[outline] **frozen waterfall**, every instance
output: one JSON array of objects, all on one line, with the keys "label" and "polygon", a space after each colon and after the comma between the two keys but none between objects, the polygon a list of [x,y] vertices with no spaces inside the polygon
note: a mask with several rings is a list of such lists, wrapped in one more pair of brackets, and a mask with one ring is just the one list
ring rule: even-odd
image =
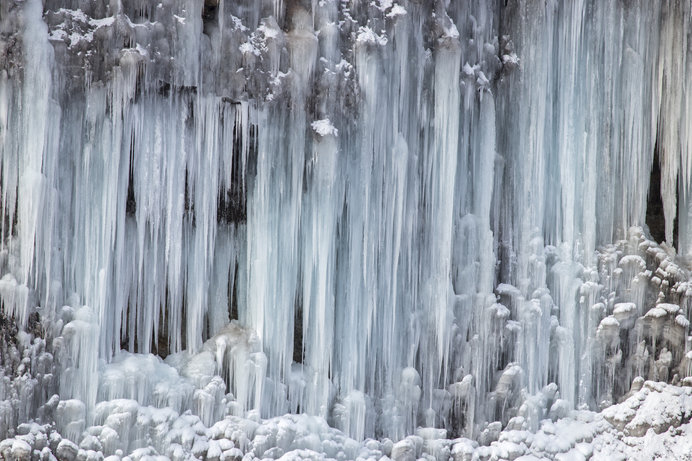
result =
[{"label": "frozen waterfall", "polygon": [[[439,438],[482,439],[503,428],[538,430],[541,420],[577,409],[601,410],[643,388],[638,379],[692,384],[691,295],[692,227],[692,6],[687,0],[468,0],[109,0],[7,0],[0,2],[0,297],[4,346],[0,352],[0,438],[10,437],[26,421],[52,422],[72,443],[98,437],[103,455],[129,453],[148,444],[167,457],[166,444],[107,424],[117,415],[146,410],[153,421],[167,411],[198,418],[202,427],[213,427],[229,415],[261,422],[288,413],[325,422],[358,442],[368,438],[401,440],[428,427]],[[88,428],[111,426],[111,443]]]}]

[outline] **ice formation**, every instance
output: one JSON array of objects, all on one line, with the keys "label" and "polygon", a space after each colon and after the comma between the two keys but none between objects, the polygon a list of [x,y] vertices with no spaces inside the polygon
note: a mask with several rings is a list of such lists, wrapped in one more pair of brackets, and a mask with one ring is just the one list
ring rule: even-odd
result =
[{"label": "ice formation", "polygon": [[[0,358],[0,455],[20,459],[176,458],[241,459],[246,456],[292,459],[415,458],[607,457],[625,450],[621,437],[639,437],[635,456],[648,457],[658,444],[670,453],[673,437],[690,433],[692,369],[692,338],[689,334],[692,242],[692,71],[688,66],[691,6],[685,1],[242,0],[9,0],[0,2],[0,309],[3,341]],[[660,421],[645,421],[661,401],[667,406]]]}]

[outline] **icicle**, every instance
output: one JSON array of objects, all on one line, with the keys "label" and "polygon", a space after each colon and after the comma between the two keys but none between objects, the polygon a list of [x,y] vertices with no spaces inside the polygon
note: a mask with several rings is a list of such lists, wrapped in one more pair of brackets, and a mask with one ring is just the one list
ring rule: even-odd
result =
[{"label": "icicle", "polygon": [[21,149],[18,153],[17,173],[18,177],[18,221],[20,237],[21,282],[29,282],[33,270],[40,269],[34,266],[34,245],[37,232],[42,223],[44,194],[48,193],[45,176],[42,172],[45,144],[50,121],[47,117],[50,113],[50,103],[52,51],[47,41],[47,28],[42,19],[42,3],[37,1],[26,2],[24,9],[24,19],[25,27],[22,39],[25,56],[25,64],[22,94],[22,138]]}]

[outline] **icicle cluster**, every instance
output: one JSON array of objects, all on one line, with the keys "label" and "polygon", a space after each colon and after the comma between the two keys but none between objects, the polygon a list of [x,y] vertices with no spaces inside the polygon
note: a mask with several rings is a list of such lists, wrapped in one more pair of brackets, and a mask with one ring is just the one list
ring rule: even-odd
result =
[{"label": "icicle cluster", "polygon": [[[680,1],[361,1],[116,0],[107,2],[25,0],[0,4],[0,146],[2,209],[0,265],[2,312],[25,329],[36,312],[45,324],[57,365],[51,386],[62,399],[56,418],[68,437],[108,419],[109,402],[124,398],[182,413],[190,408],[207,427],[227,415],[305,413],[323,417],[356,440],[377,436],[400,440],[422,426],[448,429],[449,434],[478,437],[519,416],[533,430],[551,409],[606,406],[627,394],[634,377],[681,381],[692,373],[688,258],[692,256],[692,119],[689,3]],[[658,245],[640,230],[663,218],[666,244]],[[654,215],[649,194],[659,194],[663,215]],[[661,171],[657,190],[649,190],[653,170]],[[31,403],[36,410],[50,394],[45,390]],[[23,419],[12,413],[7,428]]]}]

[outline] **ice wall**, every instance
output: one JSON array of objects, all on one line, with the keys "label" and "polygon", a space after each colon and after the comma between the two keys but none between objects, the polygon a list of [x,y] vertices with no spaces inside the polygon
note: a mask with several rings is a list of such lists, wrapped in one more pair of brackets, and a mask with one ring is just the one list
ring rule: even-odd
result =
[{"label": "ice wall", "polygon": [[[2,171],[2,310],[25,328],[34,312],[53,327],[62,399],[80,399],[88,419],[99,401],[129,397],[143,404],[195,410],[207,424],[213,424],[225,393],[237,400],[230,412],[257,411],[264,417],[301,412],[321,416],[356,439],[375,436],[399,439],[426,425],[474,437],[491,421],[506,421],[520,413],[536,425],[548,402],[534,396],[546,392],[570,406],[605,406],[626,393],[635,375],[668,380],[688,376],[688,258],[692,255],[688,81],[689,3],[682,1],[337,1],[117,0],[105,3],[26,0],[0,4],[0,152]],[[659,162],[666,245],[662,249],[632,226],[645,226],[650,177],[654,161]],[[150,374],[169,376],[160,382],[146,378]]]}]

